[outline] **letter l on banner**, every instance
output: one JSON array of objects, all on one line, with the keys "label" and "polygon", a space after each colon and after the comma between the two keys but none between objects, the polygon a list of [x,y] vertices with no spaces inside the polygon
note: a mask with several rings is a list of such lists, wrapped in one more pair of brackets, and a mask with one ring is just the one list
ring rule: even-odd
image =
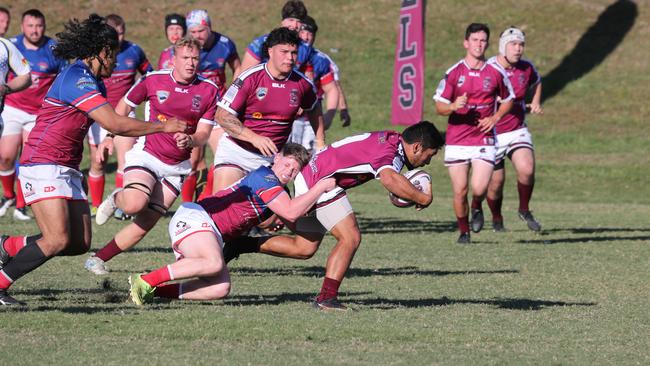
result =
[{"label": "letter l on banner", "polygon": [[425,0],[401,0],[400,18],[396,48],[393,82],[391,124],[396,125],[410,125],[419,122],[422,118],[423,109],[425,41],[424,26]]}]

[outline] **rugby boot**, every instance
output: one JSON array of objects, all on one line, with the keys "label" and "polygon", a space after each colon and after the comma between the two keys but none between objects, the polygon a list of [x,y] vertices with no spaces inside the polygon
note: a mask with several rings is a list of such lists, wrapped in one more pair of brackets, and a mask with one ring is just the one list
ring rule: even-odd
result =
[{"label": "rugby boot", "polygon": [[484,225],[484,218],[483,211],[479,209],[472,209],[471,228],[474,233],[477,233],[481,231]]},{"label": "rugby boot", "polygon": [[541,231],[541,226],[539,222],[535,219],[531,211],[520,211],[519,210],[518,215],[521,220],[525,221],[529,229],[533,231],[537,232]]}]

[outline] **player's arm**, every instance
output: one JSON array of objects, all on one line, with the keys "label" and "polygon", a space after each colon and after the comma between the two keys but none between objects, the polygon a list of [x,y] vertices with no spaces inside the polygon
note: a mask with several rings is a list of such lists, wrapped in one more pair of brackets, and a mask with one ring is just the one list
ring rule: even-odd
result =
[{"label": "player's arm", "polygon": [[168,119],[163,123],[149,123],[128,117],[118,114],[107,102],[89,112],[89,117],[98,123],[111,133],[118,135],[136,137],[161,132],[166,132],[170,133],[186,131],[186,123],[175,118]]},{"label": "player's arm", "polygon": [[340,94],[335,82],[333,81],[321,86],[322,87],[326,101],[326,111],[323,117],[324,127],[325,130],[329,129],[334,118],[338,107]]},{"label": "player's arm", "polygon": [[501,118],[507,114],[511,109],[513,105],[513,99],[508,99],[510,100],[500,103],[500,104],[496,112],[492,115],[478,120],[478,126],[481,131],[485,133],[491,130]]},{"label": "player's arm", "polygon": [[121,98],[117,105],[114,112],[121,116],[127,116],[132,112],[136,109],[135,108],[126,103],[124,96],[123,98]]},{"label": "player's arm", "polygon": [[530,113],[537,114],[543,114],[543,109],[541,105],[542,90],[542,86],[540,81],[535,87],[535,90],[530,104],[526,105],[530,109]]},{"label": "player's arm", "polygon": [[243,59],[238,70],[236,70],[233,76],[233,80],[237,78],[241,72],[242,72],[260,63],[260,60],[259,60],[254,57],[248,52],[247,51],[244,55]]},{"label": "player's arm", "polygon": [[438,114],[444,116],[448,116],[460,109],[464,107],[467,103],[468,98],[466,93],[462,94],[464,95],[459,96],[455,99],[453,103],[446,103],[437,98],[435,104],[436,106],[436,110]]},{"label": "player's arm", "polygon": [[241,69],[242,63],[240,59],[238,54],[235,53],[233,57],[231,57],[228,61],[228,63],[233,73],[233,80],[240,74],[242,70]]},{"label": "player's arm", "polygon": [[31,73],[28,72],[27,74],[17,76],[13,79],[0,87],[0,97],[11,93],[22,91],[30,86],[32,82],[31,77]]},{"label": "player's arm", "polygon": [[190,135],[183,133],[179,132],[174,135],[174,137],[177,143],[177,147],[183,149],[190,149],[194,147],[199,147],[205,145],[208,139],[213,128],[213,125],[209,123],[199,122],[196,130],[194,134]]},{"label": "player's arm", "polygon": [[215,116],[216,122],[231,136],[240,140],[246,141],[252,144],[266,156],[271,156],[277,152],[277,148],[271,139],[257,134],[248,128],[244,126],[242,122],[233,114],[221,107],[218,107]]},{"label": "player's arm", "polygon": [[278,196],[268,203],[268,207],[276,214],[286,221],[293,222],[307,213],[310,208],[314,205],[320,196],[322,194],[336,187],[336,183],[334,178],[327,178],[319,181],[303,195],[292,199],[285,191],[281,192]]},{"label": "player's arm", "polygon": [[339,98],[338,107],[340,119],[342,122],[342,127],[350,126],[351,122],[351,117],[349,113],[347,101],[344,91],[340,82],[339,81],[335,81],[337,87],[339,91]]},{"label": "player's arm", "polygon": [[317,103],[312,110],[308,111],[308,116],[311,126],[315,133],[315,141],[316,149],[319,150],[325,147],[325,125],[320,102]]},{"label": "player's arm", "polygon": [[432,195],[428,195],[420,191],[405,177],[394,170],[389,168],[384,168],[379,173],[380,183],[390,192],[403,199],[415,202],[418,206],[425,207],[429,206],[432,201]]},{"label": "player's arm", "polygon": [[5,40],[2,40],[3,45],[8,49],[8,57],[6,61],[9,67],[14,73],[16,77],[0,87],[0,96],[6,95],[11,93],[18,92],[27,88],[32,84],[31,75],[31,70],[28,63],[22,54],[13,43]]}]

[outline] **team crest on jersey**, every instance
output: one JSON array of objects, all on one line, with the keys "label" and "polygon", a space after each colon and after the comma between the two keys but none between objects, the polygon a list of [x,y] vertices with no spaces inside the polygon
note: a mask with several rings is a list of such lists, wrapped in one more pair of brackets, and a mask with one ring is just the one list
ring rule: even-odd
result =
[{"label": "team crest on jersey", "polygon": [[192,99],[192,106],[191,111],[195,112],[199,112],[200,110],[201,99],[201,95],[197,95],[199,94],[195,95],[194,95]]},{"label": "team crest on jersey", "polygon": [[298,105],[298,90],[296,89],[291,89],[290,93],[289,104],[289,105],[293,107],[297,107]]},{"label": "team crest on jersey", "polygon": [[124,61],[127,67],[129,68],[133,68],[135,64],[135,61],[132,59],[127,59]]},{"label": "team crest on jersey", "polygon": [[465,80],[465,76],[463,75],[461,75],[458,80],[457,85],[459,87],[463,85]]},{"label": "team crest on jersey", "polygon": [[277,177],[273,174],[269,174],[265,176],[264,175],[264,179],[269,182],[274,182],[278,181]]},{"label": "team crest on jersey", "polygon": [[76,85],[77,88],[82,90],[87,89],[95,89],[95,82],[92,78],[88,77],[82,77],[77,80]]},{"label": "team crest on jersey", "polygon": [[489,77],[485,77],[483,81],[483,90],[485,91],[489,91],[491,84],[491,78]]},{"label": "team crest on jersey", "polygon": [[46,71],[48,68],[48,64],[45,62],[39,62],[37,65],[40,70],[42,71]]},{"label": "team crest on jersey", "polygon": [[258,87],[256,91],[256,95],[257,99],[261,101],[262,100],[265,98],[268,92],[268,89],[265,87]]},{"label": "team crest on jersey", "polygon": [[217,61],[217,65],[218,63],[219,67],[223,67],[225,62],[225,59],[223,58],[218,58]]},{"label": "team crest on jersey", "polygon": [[170,93],[171,92],[163,90],[159,90],[157,91],[156,92],[156,96],[159,103],[159,104],[163,104],[166,100],[168,100]]},{"label": "team crest on jersey", "polygon": [[519,85],[521,86],[525,86],[526,78],[524,74],[519,74],[518,79]]}]

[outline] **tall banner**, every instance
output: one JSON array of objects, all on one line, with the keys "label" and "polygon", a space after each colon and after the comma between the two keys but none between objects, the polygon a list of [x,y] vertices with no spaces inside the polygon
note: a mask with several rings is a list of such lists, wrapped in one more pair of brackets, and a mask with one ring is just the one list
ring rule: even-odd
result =
[{"label": "tall banner", "polygon": [[425,37],[424,28],[425,0],[402,0],[401,5],[399,25],[395,56],[395,61],[393,81],[391,121],[393,125],[410,125],[418,122],[422,119],[424,95],[424,81]]}]

